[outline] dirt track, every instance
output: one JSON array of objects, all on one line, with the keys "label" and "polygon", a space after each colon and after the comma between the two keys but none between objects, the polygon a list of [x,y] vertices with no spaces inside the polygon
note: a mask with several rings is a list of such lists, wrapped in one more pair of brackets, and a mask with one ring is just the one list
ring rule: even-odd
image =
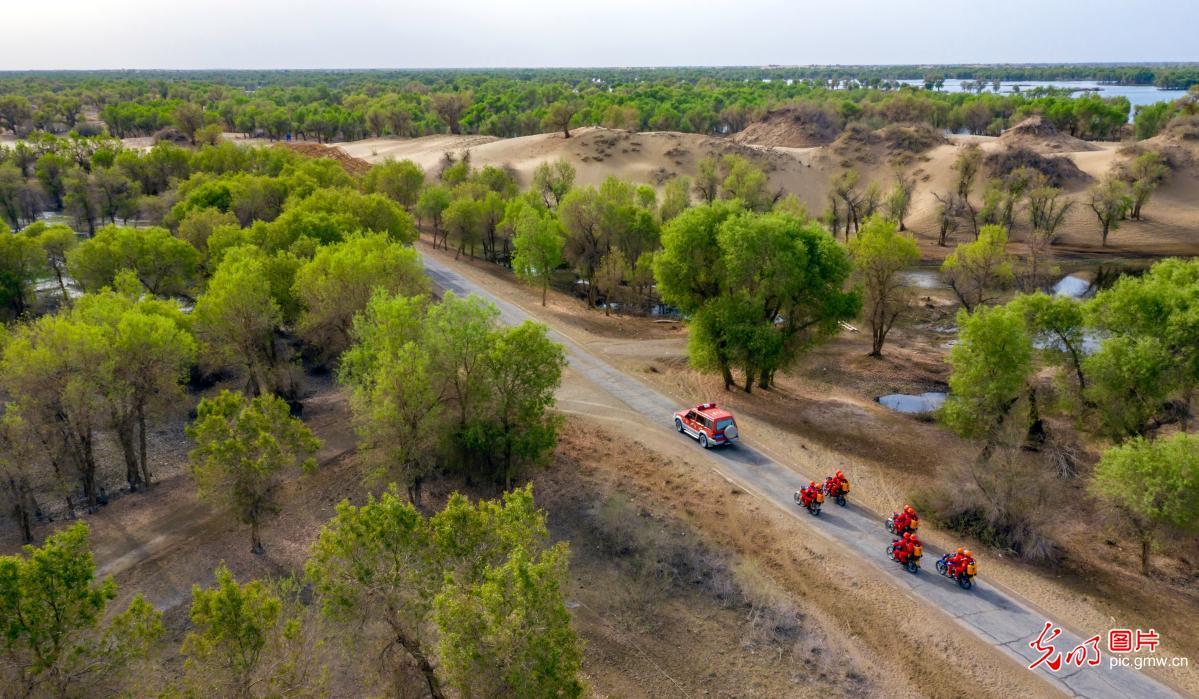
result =
[{"label": "dirt track", "polygon": [[[553,330],[554,339],[566,346],[571,369],[592,385],[586,388],[566,386],[561,397],[562,410],[590,414],[616,426],[636,427],[639,440],[651,439],[655,444],[671,444],[670,451],[677,453],[679,445],[692,450],[689,460],[706,459],[723,476],[785,512],[804,518],[791,502],[792,493],[810,479],[823,477],[802,454],[779,460],[745,444],[730,450],[704,452],[674,431],[668,420],[677,403],[596,357],[559,329]],[[819,521],[809,521],[813,528],[857,552],[863,559],[873,562],[880,573],[905,592],[933,603],[961,625],[1023,666],[1039,657],[1028,645],[1040,632],[1046,617],[1016,596],[994,587],[985,581],[968,593],[927,570],[917,578],[897,570],[882,553],[890,541],[877,513],[853,506],[835,512],[828,509]],[[1094,697],[1173,697],[1177,693],[1143,674],[1127,670],[1112,670],[1103,665],[1053,675],[1045,671],[1044,678],[1067,695]],[[462,294],[476,293],[492,300],[501,309],[503,322],[517,323],[535,316],[453,270],[440,256],[425,254],[425,266],[438,285]],[[1067,632],[1055,642],[1065,650],[1082,640]],[[930,547],[926,560],[928,570],[941,552]],[[623,409],[606,398],[615,398]]]}]

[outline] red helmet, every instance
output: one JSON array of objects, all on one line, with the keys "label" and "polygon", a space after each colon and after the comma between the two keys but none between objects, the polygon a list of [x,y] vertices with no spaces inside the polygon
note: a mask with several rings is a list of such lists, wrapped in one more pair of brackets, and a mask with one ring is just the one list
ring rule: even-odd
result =
[{"label": "red helmet", "polygon": [[965,550],[963,555],[967,557],[972,557],[972,552],[969,550]]},{"label": "red helmet", "polygon": [[912,539],[912,534],[909,532],[905,532],[903,536],[903,540],[908,540]]},{"label": "red helmet", "polygon": [[835,474],[838,477],[843,477],[844,474],[843,474],[841,470],[837,470]]},{"label": "red helmet", "polygon": [[958,547],[955,553],[958,555],[962,555],[964,552],[964,548],[960,547]]},{"label": "red helmet", "polygon": [[816,487],[816,482],[811,480],[809,486],[812,487]]},{"label": "red helmet", "polygon": [[908,514],[914,514],[914,509],[909,505],[905,505],[904,508],[904,512]]}]

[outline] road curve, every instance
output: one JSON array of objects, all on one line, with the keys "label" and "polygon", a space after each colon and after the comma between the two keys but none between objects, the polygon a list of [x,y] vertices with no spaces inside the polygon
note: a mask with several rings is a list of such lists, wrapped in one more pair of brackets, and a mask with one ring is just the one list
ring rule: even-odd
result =
[{"label": "road curve", "polygon": [[[1047,619],[1015,596],[988,586],[985,578],[970,591],[961,590],[954,582],[936,574],[932,564],[944,553],[926,545],[923,571],[913,576],[886,559],[885,550],[892,540],[878,515],[852,504],[845,508],[827,506],[818,518],[811,518],[793,504],[793,493],[812,480],[822,480],[825,474],[814,473],[803,475],[742,443],[735,447],[719,450],[696,450],[696,458],[711,458],[720,472],[741,487],[807,521],[811,526],[871,561],[898,586],[931,602],[973,633],[1027,667],[1041,656],[1028,644],[1039,636]],[[591,354],[571,340],[551,328],[550,337],[564,346],[570,367],[648,419],[645,427],[674,431],[671,418],[677,403]],[[1181,696],[1176,692],[1139,671],[1126,668],[1109,668],[1106,653],[1100,666],[1065,666],[1057,673],[1039,669],[1045,679],[1067,695],[1097,699],[1134,697],[1146,699]],[[500,298],[449,268],[444,262],[429,255],[421,255],[427,272],[439,287],[461,295],[478,294],[499,307],[502,322],[513,325],[536,318],[510,302]],[[1064,654],[1082,641],[1077,635],[1065,631],[1052,642]]]}]

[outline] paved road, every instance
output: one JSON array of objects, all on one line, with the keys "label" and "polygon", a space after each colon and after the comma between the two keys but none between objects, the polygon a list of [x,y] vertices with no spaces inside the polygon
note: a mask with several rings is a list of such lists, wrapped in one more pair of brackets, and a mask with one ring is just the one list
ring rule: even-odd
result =
[{"label": "paved road", "polygon": [[[878,515],[852,504],[842,509],[829,502],[819,518],[812,518],[793,504],[793,493],[808,482],[826,475],[817,473],[802,475],[742,443],[733,448],[703,451],[696,445],[696,458],[712,458],[720,472],[740,486],[806,520],[824,534],[859,552],[864,559],[874,561],[883,573],[891,576],[897,585],[928,600],[985,641],[1002,650],[1026,667],[1041,656],[1028,644],[1039,635],[1047,619],[1019,599],[987,585],[985,560],[980,564],[982,579],[971,591],[963,591],[954,582],[936,574],[933,565],[942,552],[925,547],[924,568],[918,575],[907,574],[886,558],[884,551],[892,540]],[[565,347],[570,366],[647,419],[646,427],[674,431],[671,419],[676,402],[599,359],[568,338],[551,329],[550,336]],[[1093,698],[1135,697],[1141,699],[1179,696],[1176,692],[1135,670],[1109,667],[1106,652],[1100,666],[1064,666],[1057,674],[1041,670],[1048,681],[1068,695]],[[511,303],[497,297],[449,268],[443,261],[424,254],[425,269],[440,287],[463,295],[474,293],[487,298],[498,306],[504,323],[516,324],[534,317]],[[1053,644],[1064,653],[1082,640],[1065,631]]]}]

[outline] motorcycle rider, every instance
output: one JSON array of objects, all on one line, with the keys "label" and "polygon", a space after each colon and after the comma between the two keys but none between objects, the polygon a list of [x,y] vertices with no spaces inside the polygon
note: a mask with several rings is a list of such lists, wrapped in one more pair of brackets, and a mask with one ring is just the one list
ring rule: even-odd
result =
[{"label": "motorcycle rider", "polygon": [[914,508],[909,505],[905,505],[902,511],[894,518],[894,531],[897,533],[908,531],[913,520],[917,518]]},{"label": "motorcycle rider", "polygon": [[842,492],[844,485],[847,481],[842,471],[838,469],[834,475],[826,478],[825,487],[826,492],[831,495],[836,495]]},{"label": "motorcycle rider", "polygon": [[913,535],[909,532],[905,532],[900,539],[893,541],[893,547],[895,558],[901,565],[906,563],[908,559],[914,552],[914,548]]},{"label": "motorcycle rider", "polygon": [[968,569],[969,564],[974,563],[971,550],[964,550],[958,559],[954,569],[955,575],[958,577],[964,576]]},{"label": "motorcycle rider", "polygon": [[801,504],[806,507],[808,506],[816,500],[816,496],[819,491],[815,481],[810,481],[809,485],[801,490]]}]

